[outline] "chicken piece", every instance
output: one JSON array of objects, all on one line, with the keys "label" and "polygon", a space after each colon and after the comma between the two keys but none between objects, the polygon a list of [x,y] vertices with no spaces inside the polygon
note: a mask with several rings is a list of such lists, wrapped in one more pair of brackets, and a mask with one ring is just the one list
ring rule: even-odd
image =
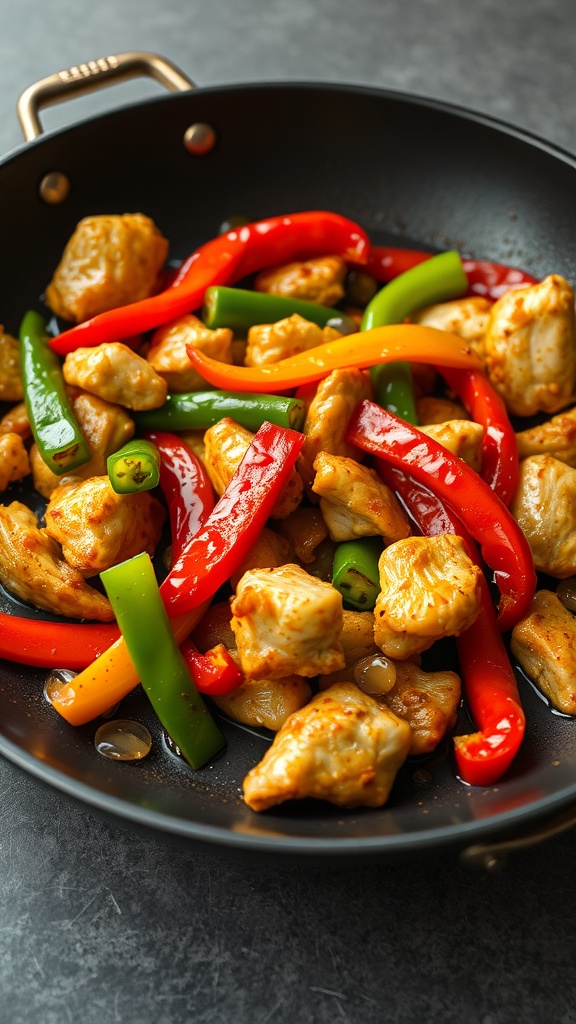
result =
[{"label": "chicken piece", "polygon": [[160,502],[148,491],[120,494],[115,493],[107,476],[91,478],[81,483],[60,486],[54,493],[45,512],[46,532],[61,545],[64,557],[68,563],[87,578],[146,550],[152,556],[160,539],[166,513]]},{"label": "chicken piece", "polygon": [[233,331],[227,328],[209,329],[195,316],[190,315],[162,327],[154,333],[147,355],[148,360],[155,370],[166,382],[170,392],[181,393],[208,390],[212,388],[192,365],[186,349],[188,344],[214,359],[227,364],[233,363],[232,347]]},{"label": "chicken piece", "polygon": [[336,682],[347,682],[352,680],[352,670],[355,664],[362,659],[375,655],[383,656],[374,641],[374,614],[370,611],[364,612],[343,610],[343,627],[340,636],[340,641],[344,654],[345,664],[343,668],[334,672],[321,675],[319,679],[319,685],[321,689],[325,689]]},{"label": "chicken piece", "polygon": [[448,730],[452,729],[456,723],[457,713],[461,695],[461,682],[459,676],[451,671],[427,672],[411,662],[397,662],[396,667],[396,681],[389,692],[377,696],[378,702],[386,706],[398,716],[408,722],[412,730],[412,740],[409,752],[411,756],[430,753],[436,748]]},{"label": "chicken piece", "polygon": [[462,539],[454,535],[446,534],[432,537],[413,537],[393,543],[383,551],[379,561],[379,569],[381,590],[375,605],[375,642],[387,657],[404,660],[413,654],[426,650],[437,640],[445,636],[460,635],[475,621],[480,610],[480,568],[472,562],[466,552]]},{"label": "chicken piece", "polygon": [[576,470],[551,456],[543,455],[527,457],[520,465],[520,480],[516,494],[510,506],[510,510],[526,537],[531,548],[536,569],[560,579],[566,578],[576,573]]},{"label": "chicken piece", "polygon": [[549,420],[541,424],[517,433],[518,452],[521,459],[536,455],[547,455],[576,468],[576,406],[553,417]]},{"label": "chicken piece", "polygon": [[411,315],[412,322],[457,334],[467,342],[478,357],[484,359],[484,339],[492,306],[489,300],[480,296],[467,297],[428,306]]},{"label": "chicken piece", "polygon": [[278,530],[287,541],[297,560],[306,565],[311,565],[315,560],[318,548],[328,536],[328,531],[320,510],[315,508],[301,506],[278,524]]},{"label": "chicken piece", "polygon": [[288,317],[271,324],[262,324],[251,327],[248,332],[248,340],[245,356],[245,366],[259,366],[274,363],[341,337],[341,333],[330,327],[322,327],[305,319],[298,314],[294,314]]},{"label": "chicken piece", "polygon": [[156,290],[159,275],[168,254],[168,243],[150,218],[137,214],[91,216],[80,221],[66,246],[60,262],[46,291],[47,304],[57,316],[69,321],[81,322],[105,311],[146,298]]},{"label": "chicken piece", "polygon": [[460,403],[446,399],[430,396],[424,396],[416,400],[416,408],[419,424],[429,425],[440,424],[445,422],[458,419],[463,420],[469,420],[469,415],[466,410]]},{"label": "chicken piece", "polygon": [[[229,417],[225,417],[206,430],[204,437],[204,462],[208,475],[217,494],[222,495],[245,455],[255,435]],[[284,488],[271,513],[271,518],[278,519],[286,518],[300,503],[303,493],[303,483],[296,469],[293,469]]]},{"label": "chicken piece", "polygon": [[67,383],[81,388],[107,401],[138,411],[158,408],[163,405],[166,399],[168,388],[165,380],[159,376],[149,362],[122,343],[113,342],[102,344],[93,348],[80,348],[66,356],[63,367],[63,375]]},{"label": "chicken piece", "polygon": [[411,528],[407,517],[392,490],[385,485],[376,472],[350,458],[321,452],[314,461],[315,478],[311,489],[320,497],[320,508],[332,541],[341,542],[362,537],[381,536],[386,544],[411,536]]},{"label": "chicken piece", "polygon": [[371,806],[380,808],[388,798],[397,773],[407,756],[411,740],[410,726],[351,683],[338,683],[314,697],[312,701],[291,716],[281,728],[261,762],[252,769],[245,778],[243,789],[245,802],[255,811],[261,811],[287,800],[308,797],[326,800],[341,807]]},{"label": "chicken piece", "polygon": [[3,326],[0,324],[0,401],[9,402],[19,402],[23,397],[23,388],[20,365],[19,343],[17,339],[5,332]]},{"label": "chicken piece", "polygon": [[439,424],[423,426],[419,428],[430,437],[442,445],[451,453],[461,459],[477,472],[480,470],[484,435],[484,429],[481,424],[466,419],[455,419]]},{"label": "chicken piece", "polygon": [[307,677],[336,670],[344,665],[342,647],[339,639],[343,623],[342,597],[330,584],[320,581],[295,564],[287,564],[277,568],[249,570],[240,580],[232,604],[233,617],[230,624],[235,635],[242,671],[253,679],[278,679],[294,674]]},{"label": "chicken piece", "polygon": [[288,541],[268,527],[264,527],[257,540],[239,568],[230,578],[231,587],[235,590],[240,579],[248,570],[258,568],[274,568],[286,563],[290,560],[290,546]]},{"label": "chicken piece", "polygon": [[201,461],[204,465],[205,452],[204,439],[204,430],[199,429],[197,430],[192,430],[179,432],[179,437]]},{"label": "chicken piece", "polygon": [[486,366],[489,377],[503,398],[510,412],[520,416],[531,416],[538,412],[555,413],[574,400],[576,380],[576,333],[573,289],[564,278],[552,274],[538,284],[510,290],[494,303],[485,336]]},{"label": "chicken piece", "polygon": [[0,434],[0,491],[5,491],[11,482],[24,478],[30,473],[30,463],[28,453],[20,436],[15,433]]},{"label": "chicken piece", "polygon": [[48,500],[57,487],[64,484],[75,483],[97,476],[107,475],[107,458],[133,437],[135,428],[133,420],[122,406],[113,404],[86,392],[78,391],[70,397],[74,413],[91,452],[90,460],[69,473],[57,475],[51,471],[42,458],[35,443],[31,449],[30,455],[35,488]]},{"label": "chicken piece", "polygon": [[547,590],[540,590],[535,595],[528,615],[513,627],[511,638],[511,651],[523,670],[556,709],[566,714],[576,715],[576,619],[564,606],[556,594]]},{"label": "chicken piece", "polygon": [[256,276],[254,288],[258,291],[315,302],[327,306],[335,305],[344,295],[344,281],[347,269],[344,260],[338,256],[327,256],[302,262],[294,262],[264,270]]},{"label": "chicken piece", "polygon": [[355,368],[335,370],[319,383],[316,393],[310,404],[304,426],[305,440],[299,456],[297,466],[309,494],[313,494],[312,487],[315,475],[314,462],[320,451],[361,461],[363,456],[356,447],[345,440],[349,420],[357,404],[364,399],[373,397],[372,386],[369,375]]},{"label": "chicken piece", "polygon": [[16,501],[7,506],[0,505],[0,581],[6,589],[20,599],[37,607],[63,616],[108,622],[114,620],[114,614],[107,598],[86,583],[81,574],[63,559],[58,545],[45,530],[39,528],[35,514],[26,506]]},{"label": "chicken piece", "polygon": [[261,679],[257,680],[248,678],[236,689],[226,696],[212,698],[218,707],[235,721],[255,728],[264,727],[276,733],[293,713],[303,707],[311,699],[311,690],[309,682],[300,676],[292,675],[286,678],[274,680]]},{"label": "chicken piece", "polygon": [[4,415],[0,421],[0,434],[9,433],[16,433],[24,440],[29,439],[32,435],[30,424],[26,407],[23,401],[14,406]]}]

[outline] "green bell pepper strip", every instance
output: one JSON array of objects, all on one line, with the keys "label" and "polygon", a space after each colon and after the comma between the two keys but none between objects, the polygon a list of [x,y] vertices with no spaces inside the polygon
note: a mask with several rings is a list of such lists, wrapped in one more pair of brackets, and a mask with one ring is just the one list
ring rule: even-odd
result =
[{"label": "green bell pepper strip", "polygon": [[159,589],[150,557],[147,553],[143,553],[101,572],[101,579],[116,616],[117,621],[144,689],[162,724],[189,764],[194,768],[200,768],[212,759],[225,746],[225,739],[195,687],[183,656],[174,637]]},{"label": "green bell pepper strip", "polygon": [[380,537],[367,537],[356,540],[342,542],[337,547],[334,555],[332,584],[341,593],[345,603],[358,610],[373,610],[380,588],[378,562],[383,549],[383,543]]},{"label": "green bell pepper strip", "polygon": [[211,329],[226,327],[241,333],[247,332],[250,327],[262,324],[271,324],[295,314],[322,327],[335,315],[335,309],[309,301],[255,291],[217,285],[206,288],[202,317],[204,323]]},{"label": "green bell pepper strip", "polygon": [[159,485],[160,475],[160,455],[157,447],[152,441],[139,438],[134,438],[117,451],[107,458],[107,471],[112,488],[117,493],[121,494],[138,492],[151,489]]},{"label": "green bell pepper strip", "polygon": [[[454,251],[447,251],[413,267],[394,279],[376,294],[365,309],[361,326],[362,330],[401,322],[417,309],[429,304],[456,298],[466,293],[468,282],[459,254]],[[372,368],[371,374],[378,403],[414,425],[418,423],[413,394],[411,369],[408,363],[399,364],[397,373],[395,363],[384,367],[376,366]]]},{"label": "green bell pepper strip", "polygon": [[91,457],[91,452],[72,410],[58,358],[49,346],[43,318],[33,310],[25,314],[20,327],[20,358],[25,402],[31,429],[41,457],[53,473],[61,475],[87,463]]},{"label": "green bell pepper strip", "polygon": [[207,429],[225,417],[230,417],[247,429],[256,432],[264,422],[271,422],[278,426],[301,431],[303,426],[306,413],[305,403],[299,399],[279,396],[214,390],[210,391],[175,394],[169,394],[164,405],[156,409],[133,413],[133,418],[138,431],[165,430],[178,432],[194,429]]}]

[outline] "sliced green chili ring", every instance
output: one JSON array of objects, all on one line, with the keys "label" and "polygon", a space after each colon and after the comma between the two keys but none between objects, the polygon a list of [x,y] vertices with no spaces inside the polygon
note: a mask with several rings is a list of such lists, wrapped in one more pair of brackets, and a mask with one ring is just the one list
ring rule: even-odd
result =
[{"label": "sliced green chili ring", "polygon": [[157,446],[151,441],[136,438],[127,443],[119,450],[108,457],[107,462],[107,470],[111,485],[116,493],[132,493],[151,489],[159,485],[160,473],[160,456]]},{"label": "sliced green chili ring", "polygon": [[309,301],[266,293],[223,286],[211,286],[206,289],[202,319],[208,328],[228,327],[237,332],[246,333],[251,326],[274,323],[295,314],[322,327],[334,316],[334,309]]},{"label": "sliced green chili ring", "polygon": [[132,414],[137,428],[141,432],[158,430],[175,432],[194,429],[206,429],[225,417],[230,417],[247,429],[256,432],[265,420],[278,426],[301,431],[303,426],[306,413],[305,403],[298,399],[254,393],[238,393],[214,390],[214,391],[169,394],[164,405],[156,409]]},{"label": "sliced green chili ring", "polygon": [[30,311],[25,314],[20,327],[20,355],[25,404],[31,428],[40,456],[53,473],[61,475],[88,462],[92,455],[74,414],[67,392],[58,356],[48,346],[44,320],[37,312]]},{"label": "sliced green chili ring", "polygon": [[211,760],[225,746],[225,739],[192,682],[191,676],[171,629],[170,622],[160,595],[150,556],[143,553],[101,572],[101,578],[129,652],[144,689],[161,723],[192,768],[200,768]]},{"label": "sliced green chili ring", "polygon": [[373,610],[380,588],[378,562],[384,546],[381,537],[370,537],[357,540],[341,542],[334,553],[332,584],[341,594],[345,603],[358,610]]},{"label": "sliced green chili ring", "polygon": [[[366,307],[362,322],[362,330],[401,322],[416,310],[430,304],[457,298],[467,292],[468,282],[459,254],[455,251],[447,251],[431,258],[398,276],[378,292]],[[377,402],[412,424],[417,424],[417,419],[412,386],[412,373],[409,363],[373,367],[371,373]],[[399,366],[398,375],[393,374],[395,365]]]}]

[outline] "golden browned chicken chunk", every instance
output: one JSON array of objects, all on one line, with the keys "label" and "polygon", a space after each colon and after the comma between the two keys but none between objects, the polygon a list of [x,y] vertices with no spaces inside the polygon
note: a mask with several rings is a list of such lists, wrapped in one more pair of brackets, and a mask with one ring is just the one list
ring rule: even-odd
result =
[{"label": "golden browned chicken chunk", "polygon": [[447,731],[455,726],[461,693],[461,682],[459,676],[451,671],[427,672],[411,662],[396,662],[396,681],[390,690],[375,698],[398,716],[408,722],[412,730],[412,740],[409,752],[411,756],[429,753],[435,749]]},{"label": "golden browned chicken chunk", "polygon": [[302,299],[329,306],[335,305],[344,295],[344,281],[346,273],[346,264],[340,256],[326,256],[302,262],[295,262],[270,268],[257,275],[255,282],[255,290],[272,294]]},{"label": "golden browned chicken chunk", "polygon": [[240,579],[248,570],[256,568],[270,568],[280,566],[290,560],[290,545],[286,538],[278,534],[268,527],[264,527],[255,543],[239,568],[230,578],[231,587],[235,590]]},{"label": "golden browned chicken chunk", "polygon": [[17,402],[23,398],[23,389],[20,366],[19,343],[17,339],[5,332],[0,324],[0,401]]},{"label": "golden browned chicken chunk", "polygon": [[134,436],[134,422],[125,409],[86,392],[78,391],[71,396],[71,402],[74,413],[91,452],[91,460],[69,473],[58,476],[52,472],[41,457],[36,444],[32,446],[30,455],[35,488],[45,497],[49,498],[58,486],[107,474],[107,457],[118,450]]},{"label": "golden browned chicken chunk", "polygon": [[314,461],[315,478],[312,487],[314,493],[320,496],[320,508],[332,540],[339,542],[355,539],[359,537],[381,536],[386,544],[407,537],[412,533],[407,517],[391,489],[387,487],[375,471],[347,457],[321,452]]},{"label": "golden browned chicken chunk", "polygon": [[320,451],[351,458],[361,462],[362,455],[357,448],[346,441],[347,425],[356,405],[365,398],[371,398],[373,393],[369,375],[356,368],[335,370],[319,383],[316,393],[310,404],[304,426],[305,441],[298,459],[298,469],[310,494],[315,475],[314,462]]},{"label": "golden browned chicken chunk", "polygon": [[460,403],[447,399],[426,395],[416,400],[416,409],[419,423],[426,425],[440,424],[447,421],[459,419],[468,420],[469,416],[466,410]]},{"label": "golden browned chicken chunk", "polygon": [[86,583],[81,574],[63,559],[59,546],[44,529],[39,529],[36,517],[32,511],[21,503],[16,501],[7,506],[0,505],[0,581],[9,592],[39,608],[64,616],[85,619],[93,619],[106,622],[114,620],[114,614],[107,598]]},{"label": "golden browned chicken chunk", "polygon": [[469,343],[474,352],[482,359],[484,354],[484,338],[492,305],[488,299],[480,296],[471,296],[441,303],[426,307],[411,315],[412,322],[457,334]]},{"label": "golden browned chicken chunk", "polygon": [[30,473],[30,462],[27,450],[20,435],[15,433],[0,434],[0,491],[6,490],[10,483],[23,478]]},{"label": "golden browned chicken chunk", "polygon": [[528,615],[513,628],[511,639],[511,651],[526,674],[545,695],[555,708],[567,714],[576,715],[576,619],[564,606],[556,594],[546,589],[536,593]]},{"label": "golden browned chicken chunk", "polygon": [[485,337],[486,367],[492,382],[503,397],[510,412],[522,416],[531,416],[538,412],[555,413],[570,403],[575,397],[576,373],[576,334],[573,288],[560,275],[550,275],[537,284],[508,291],[493,305]]},{"label": "golden browned chicken chunk", "polygon": [[166,513],[160,502],[147,491],[119,494],[114,491],[107,476],[91,478],[78,484],[63,485],[54,492],[45,512],[46,532],[60,544],[66,561],[86,577],[96,574],[122,561],[145,551],[152,555],[159,541]]},{"label": "golden browned chicken chunk", "polygon": [[562,412],[541,424],[517,433],[518,452],[521,459],[536,455],[549,455],[571,466],[576,468],[576,406],[569,410]]},{"label": "golden browned chicken chunk", "polygon": [[250,570],[240,579],[232,605],[233,617],[231,623],[243,673],[251,677],[275,679],[294,674],[309,677],[335,670],[344,666],[342,647],[339,639],[343,624],[342,599],[334,587],[311,576],[298,565],[288,564],[276,568]]},{"label": "golden browned chicken chunk", "polygon": [[536,568],[557,578],[566,578],[576,573],[576,470],[551,456],[529,456],[521,462],[519,486],[510,507],[511,512],[523,531],[531,548]]},{"label": "golden browned chicken chunk", "polygon": [[255,325],[248,330],[248,341],[244,360],[246,366],[258,366],[274,363],[340,337],[340,333],[329,327],[322,328],[297,314],[270,324]]},{"label": "golden browned chicken chunk", "polygon": [[235,721],[253,727],[263,727],[275,732],[279,730],[289,717],[308,702],[311,696],[311,687],[307,680],[299,676],[292,675],[282,679],[273,680],[265,679],[256,680],[248,678],[236,689],[227,695],[213,698],[218,707]]},{"label": "golden browned chicken chunk", "polygon": [[482,459],[482,451],[484,432],[482,425],[465,419],[455,419],[438,424],[423,426],[420,429],[447,449],[454,455],[462,459],[478,473]]},{"label": "golden browned chicken chunk", "polygon": [[458,635],[466,630],[476,619],[480,610],[480,568],[472,562],[466,552],[461,538],[447,534],[433,537],[413,537],[399,541],[384,549],[379,561],[379,569],[381,590],[375,605],[375,642],[388,657],[403,660],[416,653],[426,650],[437,640],[445,636]]},{"label": "golden browned chicken chunk", "polygon": [[[254,437],[253,433],[228,417],[224,417],[205,432],[203,461],[215,491],[219,495],[223,494],[236,470],[242,461]],[[303,493],[303,484],[299,474],[294,468],[284,488],[271,513],[271,518],[282,519],[288,516],[300,503]]]},{"label": "golden browned chicken chunk", "polygon": [[168,243],[148,216],[137,214],[91,216],[80,221],[66,246],[60,262],[46,291],[46,302],[56,315],[68,321],[81,322],[107,310],[146,298],[156,290],[160,271],[167,257]]},{"label": "golden browned chicken chunk", "polygon": [[370,806],[379,807],[387,801],[398,770],[406,759],[411,741],[411,727],[352,683],[337,683],[319,694],[309,703],[290,717],[277,734],[261,762],[252,769],[244,780],[244,800],[254,811],[261,811],[287,800],[309,797],[325,800],[342,807]]},{"label": "golden browned chicken chunk", "polygon": [[[314,561],[319,547],[329,534],[325,522],[319,509],[314,507],[307,507],[301,505],[286,518],[278,523],[278,531],[285,538],[294,554],[296,560],[310,566]],[[284,560],[294,561],[294,558]]]},{"label": "golden browned chicken chunk", "polygon": [[0,434],[7,433],[16,433],[25,440],[31,437],[32,433],[25,404],[24,402],[20,402],[7,411],[0,421]]},{"label": "golden browned chicken chunk", "polygon": [[154,334],[146,357],[155,370],[166,382],[170,392],[184,393],[202,390],[208,390],[212,388],[192,365],[186,349],[188,344],[214,359],[227,364],[233,363],[232,348],[233,332],[227,328],[209,329],[195,316],[189,315],[158,329]]},{"label": "golden browned chicken chunk", "polygon": [[122,343],[113,342],[100,345],[93,348],[80,348],[66,356],[63,367],[63,374],[67,383],[81,388],[107,401],[140,411],[157,408],[163,405],[166,399],[168,388],[165,380],[158,375],[150,363]]}]

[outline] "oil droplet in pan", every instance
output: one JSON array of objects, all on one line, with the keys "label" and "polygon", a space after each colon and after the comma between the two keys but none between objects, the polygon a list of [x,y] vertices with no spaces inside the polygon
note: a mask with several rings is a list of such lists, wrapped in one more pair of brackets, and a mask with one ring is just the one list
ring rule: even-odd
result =
[{"label": "oil droplet in pan", "polygon": [[152,745],[152,739],[147,727],[135,721],[121,719],[117,719],[105,723],[99,727],[95,735],[94,742],[97,751],[103,756],[113,760],[124,761],[140,760],[149,753]]}]

